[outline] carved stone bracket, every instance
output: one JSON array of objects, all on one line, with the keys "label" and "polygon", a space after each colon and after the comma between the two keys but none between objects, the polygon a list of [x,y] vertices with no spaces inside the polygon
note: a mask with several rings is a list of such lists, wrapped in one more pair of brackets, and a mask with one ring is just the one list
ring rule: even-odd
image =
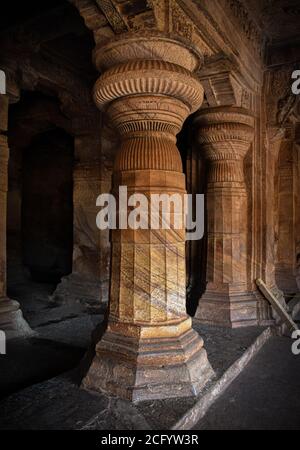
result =
[{"label": "carved stone bracket", "polygon": [[249,88],[244,78],[236,69],[235,65],[226,58],[221,58],[203,67],[199,73],[199,77],[204,88],[205,93],[206,103],[202,106],[206,107],[227,106],[239,107],[255,113],[255,92]]}]

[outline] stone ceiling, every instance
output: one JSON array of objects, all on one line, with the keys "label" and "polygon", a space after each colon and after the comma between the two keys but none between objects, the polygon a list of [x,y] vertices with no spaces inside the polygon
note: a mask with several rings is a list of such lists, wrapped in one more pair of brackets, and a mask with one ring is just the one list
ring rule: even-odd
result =
[{"label": "stone ceiling", "polygon": [[33,48],[36,47],[35,51],[43,52],[44,51],[59,55],[70,65],[79,69],[86,73],[93,73],[95,70],[92,63],[91,54],[94,44],[92,33],[86,27],[83,20],[76,9],[66,0],[44,0],[40,2],[29,0],[23,3],[15,0],[10,0],[3,8],[0,17],[0,37],[10,35],[16,44],[30,43]]},{"label": "stone ceiling", "polygon": [[271,42],[277,42],[292,41],[300,38],[300,0],[244,0],[244,4],[250,9],[257,22],[262,28]]}]

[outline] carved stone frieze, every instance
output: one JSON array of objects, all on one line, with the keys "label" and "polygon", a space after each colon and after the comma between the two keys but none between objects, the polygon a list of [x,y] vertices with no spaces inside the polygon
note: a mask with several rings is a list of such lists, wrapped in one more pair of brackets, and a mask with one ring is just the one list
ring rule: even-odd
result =
[{"label": "carved stone frieze", "polygon": [[226,0],[227,6],[237,20],[244,35],[258,55],[262,56],[264,40],[263,34],[261,30],[252,18],[243,1],[241,0]]}]

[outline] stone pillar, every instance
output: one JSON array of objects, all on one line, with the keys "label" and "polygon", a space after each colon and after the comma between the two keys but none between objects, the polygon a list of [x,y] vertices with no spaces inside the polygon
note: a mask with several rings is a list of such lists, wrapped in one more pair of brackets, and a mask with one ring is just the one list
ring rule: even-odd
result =
[{"label": "stone pillar", "polygon": [[[59,303],[70,304],[78,303],[85,307],[94,307],[99,308],[103,302],[107,304],[109,271],[109,240],[106,232],[98,230],[96,224],[96,216],[99,209],[96,205],[97,197],[103,192],[110,192],[110,187],[109,182],[103,179],[103,163],[99,160],[81,161],[75,163],[73,171],[73,204],[74,210],[73,243],[73,250],[72,273],[64,277],[53,295],[53,300]],[[76,138],[76,140],[87,144],[87,139],[80,138]],[[75,147],[79,144],[76,142]]]},{"label": "stone pillar", "polygon": [[[82,385],[89,389],[103,391],[134,401],[148,399],[196,395],[213,374],[202,340],[191,326],[191,318],[186,315],[185,278],[185,229],[178,230],[124,229],[114,230],[112,234],[112,262],[110,296],[110,311],[107,329],[96,348],[96,355]],[[118,41],[103,48],[96,55],[97,67],[104,72],[95,85],[95,101],[100,108],[106,107],[108,115],[121,138],[120,148],[115,161],[113,182],[115,194],[121,184],[127,186],[129,195],[133,193],[144,193],[150,201],[150,194],[185,194],[185,182],[180,155],[176,145],[176,137],[186,117],[201,106],[203,95],[202,86],[192,74],[198,63],[198,57],[190,49],[169,39],[157,38],[136,38],[131,40]]]},{"label": "stone pillar", "polygon": [[279,289],[288,297],[292,297],[298,291],[296,280],[297,230],[296,226],[298,185],[297,187],[297,155],[296,146],[293,140],[293,134],[292,130],[286,130],[287,137],[282,141],[278,159],[277,176],[277,209],[278,213],[277,222],[277,240],[275,260],[275,271],[276,283]]},{"label": "stone pillar", "polygon": [[107,307],[109,289],[110,263],[110,253],[109,230],[99,230],[96,225],[96,218],[99,208],[96,204],[98,196],[103,193],[111,192],[112,165],[113,155],[116,142],[115,133],[107,139],[107,130],[98,110],[94,104],[85,120],[81,121],[81,117],[73,121],[73,127],[76,134],[74,141],[73,194],[73,240],[72,273],[62,278],[52,297],[54,301],[61,304],[80,305],[83,310],[100,310]]},{"label": "stone pillar", "polygon": [[[262,266],[262,277],[269,288],[278,300],[284,305],[284,299],[283,294],[278,288],[276,283],[275,274],[276,246],[277,241],[275,238],[277,226],[275,214],[276,208],[275,203],[275,178],[277,162],[280,149],[284,135],[284,131],[277,128],[273,128],[269,127],[265,133],[265,154],[263,170],[264,186],[263,184],[262,196],[264,207],[264,235],[264,251],[265,253]],[[258,303],[258,320],[260,325],[265,326],[274,324],[273,312],[269,303],[258,289],[257,293]]]},{"label": "stone pillar", "polygon": [[235,327],[252,325],[257,323],[256,310],[256,300],[252,293],[247,292],[247,196],[244,173],[243,161],[253,139],[254,118],[241,108],[231,107],[219,107],[201,110],[196,117],[195,122],[199,129],[198,136],[200,151],[204,152],[209,164],[208,182],[206,199],[207,211],[208,254],[207,259],[206,290],[199,302],[196,318],[205,323],[231,327]]},{"label": "stone pillar", "polygon": [[30,335],[32,331],[27,323],[24,319],[18,302],[7,298],[6,291],[6,231],[7,209],[8,168],[9,151],[7,141],[7,136],[4,134],[7,130],[8,106],[8,96],[0,94],[0,330],[5,332],[7,339]]}]

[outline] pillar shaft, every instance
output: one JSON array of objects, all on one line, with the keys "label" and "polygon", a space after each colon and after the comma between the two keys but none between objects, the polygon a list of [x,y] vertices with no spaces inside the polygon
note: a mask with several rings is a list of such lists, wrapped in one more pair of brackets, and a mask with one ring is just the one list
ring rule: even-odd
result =
[{"label": "pillar shaft", "polygon": [[[96,203],[97,198],[101,192],[109,192],[109,183],[103,179],[103,161],[95,159],[84,161],[79,160],[74,166],[73,173],[73,214],[74,218],[73,235],[73,250],[72,273],[64,277],[53,295],[53,299],[59,303],[76,303],[80,304],[84,307],[90,306],[99,308],[102,302],[107,302],[108,293],[109,265],[109,250],[107,232],[103,231],[99,232],[97,228],[95,220],[98,210]],[[93,141],[89,136],[75,139],[75,150],[82,147],[86,152],[86,145],[92,147]],[[98,144],[97,152],[101,151]],[[80,155],[75,155],[79,159]]]},{"label": "pillar shaft", "polygon": [[[133,400],[195,395],[213,374],[203,347],[203,341],[191,327],[191,319],[186,315],[185,294],[185,229],[172,229],[177,213],[171,211],[171,229],[117,229],[112,232],[112,269],[110,293],[110,312],[107,330],[96,348],[96,356],[84,382],[84,386],[91,389],[102,390]],[[114,168],[114,192],[117,196],[119,186],[127,186],[129,196],[133,193],[144,194],[149,200],[146,216],[149,222],[152,204],[151,194],[177,194],[182,199],[185,192],[185,183],[180,155],[176,145],[176,137],[186,117],[201,104],[203,93],[201,85],[188,70],[180,65],[180,56],[186,56],[190,52],[183,47],[183,54],[178,56],[178,64],[159,60],[159,52],[153,53],[157,59],[141,59],[148,44],[146,40],[135,44],[135,53],[131,51],[133,43],[124,48],[128,53],[129,61],[116,64],[103,74],[95,85],[95,100],[99,107],[107,106],[107,112],[122,140]],[[124,53],[120,52],[120,57],[124,58]],[[126,209],[127,217],[131,209]],[[159,45],[164,44],[160,38]],[[114,51],[112,59],[117,56]]]},{"label": "pillar shaft", "polygon": [[9,152],[7,142],[7,137],[4,135],[0,135],[0,208],[1,212],[0,219],[0,298],[6,297],[6,227],[7,205],[7,191],[8,175],[7,177],[8,169],[8,162]]},{"label": "pillar shaft", "polygon": [[0,95],[0,330],[5,332],[7,339],[30,335],[32,332],[26,321],[23,318],[19,303],[7,298],[6,281],[6,232],[7,210],[8,169],[9,150],[7,142],[7,136],[4,134],[7,130],[8,104],[8,97],[5,95]]},{"label": "pillar shaft", "polygon": [[252,141],[254,121],[246,112],[238,108],[211,108],[200,112],[196,119],[198,128],[200,150],[204,152],[209,164],[208,182],[206,203],[207,207],[207,220],[208,246],[206,279],[207,283],[205,294],[200,300],[196,317],[203,322],[233,327],[256,324],[256,303],[254,298],[247,290],[247,194],[244,175],[243,161]]}]

